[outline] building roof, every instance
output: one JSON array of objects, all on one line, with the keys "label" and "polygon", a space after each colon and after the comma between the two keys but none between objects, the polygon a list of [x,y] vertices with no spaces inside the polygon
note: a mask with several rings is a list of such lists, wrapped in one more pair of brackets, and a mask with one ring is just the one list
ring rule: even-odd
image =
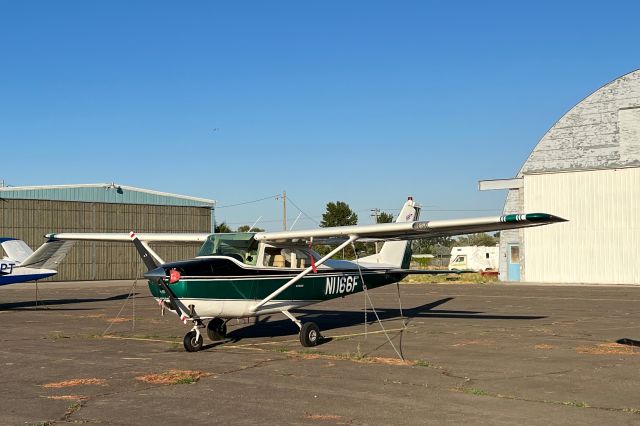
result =
[{"label": "building roof", "polygon": [[97,184],[52,185],[38,186],[6,187],[0,187],[0,199],[23,199],[42,200],[88,202],[123,204],[133,204],[179,206],[202,207],[214,208],[217,201],[207,199],[156,191],[111,183],[101,183]]},{"label": "building roof", "polygon": [[583,170],[610,169],[640,166],[640,70],[635,70],[608,83],[588,96],[573,107],[550,128],[535,147],[519,172],[517,178],[527,174]]}]

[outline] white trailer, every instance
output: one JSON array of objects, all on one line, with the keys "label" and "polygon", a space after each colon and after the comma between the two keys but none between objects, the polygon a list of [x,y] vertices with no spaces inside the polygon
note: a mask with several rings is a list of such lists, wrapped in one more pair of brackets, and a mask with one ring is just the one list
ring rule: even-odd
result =
[{"label": "white trailer", "polygon": [[451,256],[448,269],[453,270],[471,270],[476,271],[497,270],[499,266],[499,248],[497,244],[496,246],[475,246],[453,247],[451,251]]}]

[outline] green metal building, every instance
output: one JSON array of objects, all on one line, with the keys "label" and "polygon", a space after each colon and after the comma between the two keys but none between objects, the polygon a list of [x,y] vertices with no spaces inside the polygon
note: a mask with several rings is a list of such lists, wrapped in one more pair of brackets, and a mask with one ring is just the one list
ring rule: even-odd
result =
[{"label": "green metal building", "polygon": [[[0,236],[22,239],[34,249],[45,241],[43,237],[46,233],[76,232],[213,232],[215,201],[211,200],[132,187],[112,183],[108,184],[91,184],[19,187],[0,187]],[[143,273],[143,266],[132,244],[99,242],[77,242],[61,265],[58,274],[51,280],[60,281],[132,279]],[[152,247],[166,261],[190,258],[196,254],[198,246],[185,244],[157,244]]]}]

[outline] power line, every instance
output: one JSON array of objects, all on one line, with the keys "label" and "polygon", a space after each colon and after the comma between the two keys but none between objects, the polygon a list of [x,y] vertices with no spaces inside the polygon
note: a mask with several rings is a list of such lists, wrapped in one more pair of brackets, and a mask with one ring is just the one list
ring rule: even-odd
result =
[{"label": "power line", "polygon": [[288,198],[288,199],[291,204],[295,207],[305,216],[310,220],[319,225],[319,222],[318,222],[305,212],[294,202],[293,201],[289,195]]},{"label": "power line", "polygon": [[220,206],[216,206],[216,209],[232,207],[244,205],[258,202],[270,199],[276,199],[276,198],[281,196],[281,194],[276,194],[278,195],[274,195],[255,200],[243,202],[235,204],[226,205]]}]

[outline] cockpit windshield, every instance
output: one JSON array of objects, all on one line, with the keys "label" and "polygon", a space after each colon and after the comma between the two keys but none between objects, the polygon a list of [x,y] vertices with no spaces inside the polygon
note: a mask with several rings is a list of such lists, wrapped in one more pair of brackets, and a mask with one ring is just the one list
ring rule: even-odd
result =
[{"label": "cockpit windshield", "polygon": [[214,255],[227,256],[234,258],[246,264],[255,265],[257,261],[257,255],[258,243],[254,238],[255,233],[219,233],[217,234],[211,234],[199,250],[198,256],[210,256]]}]

